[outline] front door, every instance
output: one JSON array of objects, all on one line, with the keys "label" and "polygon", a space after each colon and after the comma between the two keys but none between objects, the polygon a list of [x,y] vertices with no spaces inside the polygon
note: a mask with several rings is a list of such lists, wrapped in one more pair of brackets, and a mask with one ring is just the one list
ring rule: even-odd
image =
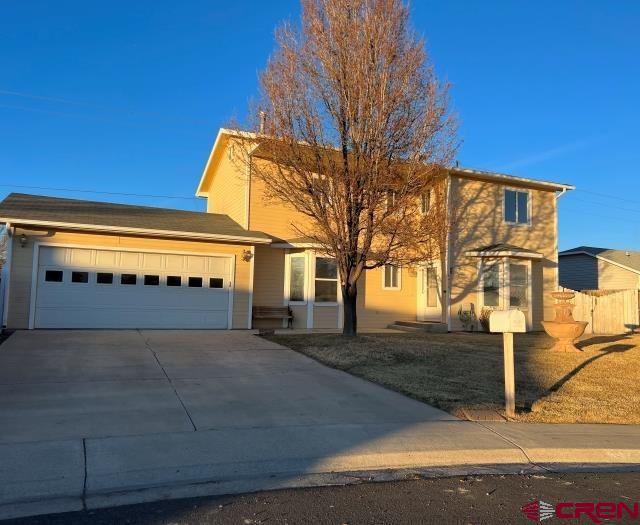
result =
[{"label": "front door", "polygon": [[427,264],[421,269],[419,297],[418,314],[418,319],[424,321],[442,322],[441,293],[441,284],[439,263],[434,264]]}]

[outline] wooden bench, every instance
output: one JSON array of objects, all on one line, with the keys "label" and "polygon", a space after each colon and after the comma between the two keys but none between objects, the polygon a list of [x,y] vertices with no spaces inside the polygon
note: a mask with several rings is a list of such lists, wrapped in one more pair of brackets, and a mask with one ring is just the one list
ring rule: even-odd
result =
[{"label": "wooden bench", "polygon": [[287,324],[288,328],[292,328],[294,317],[291,308],[287,306],[280,307],[276,307],[254,306],[252,310],[252,315],[253,319],[287,319]]}]

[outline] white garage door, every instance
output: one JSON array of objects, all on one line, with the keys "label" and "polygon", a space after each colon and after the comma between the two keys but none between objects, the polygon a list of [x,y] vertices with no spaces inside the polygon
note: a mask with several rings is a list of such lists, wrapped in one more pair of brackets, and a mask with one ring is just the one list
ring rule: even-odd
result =
[{"label": "white garage door", "polygon": [[231,287],[231,257],[204,256],[41,246],[39,250],[34,327],[42,328],[228,328]]}]

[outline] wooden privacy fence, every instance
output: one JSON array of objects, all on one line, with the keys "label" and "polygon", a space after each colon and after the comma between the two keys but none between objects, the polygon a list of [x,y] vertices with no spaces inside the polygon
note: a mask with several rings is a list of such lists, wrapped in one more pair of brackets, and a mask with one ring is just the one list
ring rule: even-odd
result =
[{"label": "wooden privacy fence", "polygon": [[617,334],[635,331],[640,327],[640,313],[639,298],[640,292],[636,290],[584,290],[580,292],[575,292],[573,316],[575,320],[590,322],[585,332],[591,334]]}]

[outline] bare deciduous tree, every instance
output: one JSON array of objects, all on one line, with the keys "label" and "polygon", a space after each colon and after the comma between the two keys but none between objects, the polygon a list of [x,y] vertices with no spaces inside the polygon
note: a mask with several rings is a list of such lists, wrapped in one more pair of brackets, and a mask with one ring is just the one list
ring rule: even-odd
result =
[{"label": "bare deciduous tree", "polygon": [[[270,162],[251,162],[252,175],[264,181],[269,197],[284,202],[309,218],[308,226],[298,227],[300,236],[308,237],[336,259],[344,305],[344,335],[357,334],[356,298],[358,280],[363,272],[386,264],[411,264],[439,257],[446,234],[447,220],[444,173],[456,150],[455,122],[448,110],[448,86],[437,81],[423,42],[410,28],[408,7],[399,0],[302,0],[302,17],[299,29],[286,24],[277,31],[277,48],[261,77],[262,99],[254,116],[256,133],[240,135],[245,148],[244,163],[255,157],[267,158]],[[432,200],[427,213],[423,199]]]}]

